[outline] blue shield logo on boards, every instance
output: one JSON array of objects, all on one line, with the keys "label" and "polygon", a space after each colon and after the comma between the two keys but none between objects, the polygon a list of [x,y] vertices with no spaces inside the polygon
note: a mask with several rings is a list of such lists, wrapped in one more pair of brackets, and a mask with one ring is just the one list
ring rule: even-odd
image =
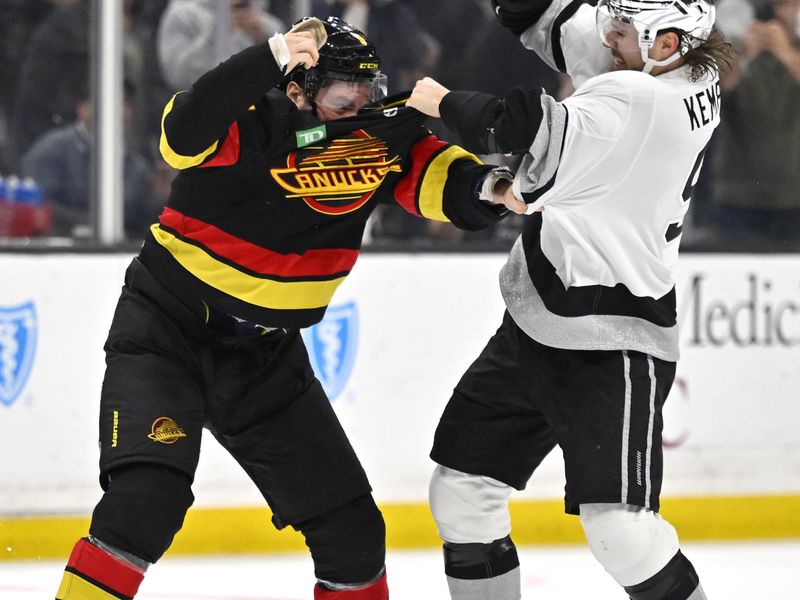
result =
[{"label": "blue shield logo on boards", "polygon": [[355,301],[336,306],[329,306],[322,321],[301,332],[307,349],[312,367],[330,400],[335,400],[346,386],[354,364],[358,342],[358,314]]},{"label": "blue shield logo on boards", "polygon": [[19,396],[27,383],[31,370],[35,353],[37,338],[37,322],[34,304],[30,302],[21,306],[10,308],[0,307],[0,402],[7,406],[12,405]]}]

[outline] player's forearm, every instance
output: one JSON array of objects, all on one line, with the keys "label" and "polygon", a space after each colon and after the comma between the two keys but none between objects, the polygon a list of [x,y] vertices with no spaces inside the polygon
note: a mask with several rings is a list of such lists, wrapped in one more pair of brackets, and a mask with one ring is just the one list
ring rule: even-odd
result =
[{"label": "player's forearm", "polygon": [[505,217],[508,211],[503,205],[481,199],[481,189],[485,180],[497,169],[488,165],[481,165],[468,160],[461,160],[454,163],[450,169],[443,196],[443,211],[452,224],[461,229],[471,231],[481,230],[495,223]]},{"label": "player's forearm", "polygon": [[164,129],[171,146],[181,154],[193,154],[205,148],[214,141],[223,137],[232,123],[280,81],[282,74],[267,44],[262,43],[243,50],[200,77],[189,91],[178,95],[164,121]]},{"label": "player's forearm", "polygon": [[451,92],[444,97],[439,107],[442,119],[449,128],[457,132],[464,147],[470,151],[483,154],[496,153],[519,153],[527,151],[532,143],[540,126],[543,116],[539,93],[514,90],[502,99],[479,92],[467,92],[463,91]]}]

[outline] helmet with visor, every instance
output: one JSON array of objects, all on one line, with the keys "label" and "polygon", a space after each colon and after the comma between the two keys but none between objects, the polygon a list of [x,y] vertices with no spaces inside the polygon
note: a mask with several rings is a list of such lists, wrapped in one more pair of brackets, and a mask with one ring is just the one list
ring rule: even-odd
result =
[{"label": "helmet with visor", "polygon": [[319,112],[321,108],[334,116],[338,114],[350,114],[359,110],[369,104],[378,102],[387,96],[387,79],[380,69],[381,61],[374,46],[361,31],[337,17],[330,17],[323,22],[327,35],[326,43],[319,49],[319,61],[315,66],[309,69],[299,66],[286,76],[285,84],[292,80],[302,87],[305,95]]},{"label": "helmet with visor", "polygon": [[[704,43],[711,36],[716,14],[715,6],[712,0],[600,0],[597,9],[597,30],[603,42],[608,45],[611,34],[621,26],[632,26],[636,33],[636,42],[641,53],[645,73],[650,73],[654,67],[668,66],[678,60],[688,52]],[[676,52],[663,60],[657,60],[650,57],[649,52],[654,45],[658,34],[667,31],[674,31],[680,36],[680,46]]]}]

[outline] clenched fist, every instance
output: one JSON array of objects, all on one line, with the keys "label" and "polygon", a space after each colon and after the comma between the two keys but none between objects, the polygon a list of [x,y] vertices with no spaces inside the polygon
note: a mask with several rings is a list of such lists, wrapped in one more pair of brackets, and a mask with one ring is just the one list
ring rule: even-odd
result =
[{"label": "clenched fist", "polygon": [[291,72],[297,65],[302,64],[306,68],[311,68],[316,65],[319,59],[319,54],[316,40],[314,34],[309,31],[302,31],[300,32],[290,32],[284,35],[284,39],[290,55],[290,59],[286,68],[287,73]]},{"label": "clenched fist", "polygon": [[439,106],[442,100],[450,91],[432,78],[427,77],[418,81],[406,105],[411,107],[431,117],[440,118]]},{"label": "clenched fist", "polygon": [[513,187],[511,181],[501,181],[496,185],[492,193],[492,203],[504,205],[509,210],[517,214],[525,214],[528,207],[526,203],[516,197],[513,191]]}]

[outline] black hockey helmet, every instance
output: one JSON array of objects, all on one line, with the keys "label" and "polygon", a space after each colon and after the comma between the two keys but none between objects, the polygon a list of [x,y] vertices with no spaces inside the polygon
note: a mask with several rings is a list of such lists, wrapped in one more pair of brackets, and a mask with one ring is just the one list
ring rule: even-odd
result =
[{"label": "black hockey helmet", "polygon": [[376,49],[363,32],[338,17],[329,17],[323,22],[327,35],[327,41],[319,50],[319,61],[313,68],[307,69],[300,65],[285,77],[282,87],[293,81],[302,87],[309,99],[313,101],[327,79],[368,84],[370,88],[369,100],[376,103],[387,95],[387,78],[380,70],[381,62]]}]

